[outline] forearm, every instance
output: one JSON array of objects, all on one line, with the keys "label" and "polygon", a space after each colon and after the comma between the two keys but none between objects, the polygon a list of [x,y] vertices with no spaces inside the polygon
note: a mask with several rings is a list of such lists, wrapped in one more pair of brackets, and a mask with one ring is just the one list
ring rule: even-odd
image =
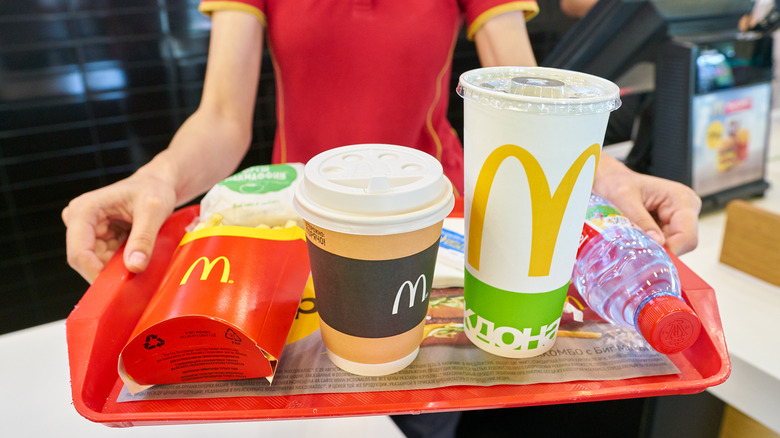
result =
[{"label": "forearm", "polygon": [[176,194],[176,204],[181,205],[208,190],[215,184],[234,172],[246,153],[251,141],[251,127],[207,108],[200,107],[179,129],[168,147],[136,172],[135,177],[153,178],[173,189]]},{"label": "forearm", "polygon": [[199,107],[178,130],[168,148],[139,170],[135,176],[157,179],[175,191],[177,205],[181,205],[204,192],[234,171],[248,150],[251,140],[253,116],[262,57],[263,29],[261,23],[253,15],[234,11],[220,11],[214,13],[203,93]]}]

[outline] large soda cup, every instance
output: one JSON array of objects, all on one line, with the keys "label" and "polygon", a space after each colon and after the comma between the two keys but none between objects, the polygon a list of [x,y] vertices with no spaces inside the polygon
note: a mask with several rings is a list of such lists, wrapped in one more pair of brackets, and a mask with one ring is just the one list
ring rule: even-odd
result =
[{"label": "large soda cup", "polygon": [[303,180],[295,190],[294,205],[304,221],[322,338],[331,361],[343,370],[360,375],[384,375],[402,370],[416,358],[421,342],[443,221],[455,206],[452,185],[443,173],[441,164],[431,155],[411,148],[378,143],[340,147],[319,154],[305,165]]},{"label": "large soda cup", "polygon": [[493,67],[469,71],[460,76],[458,92],[464,100],[465,204],[465,331],[470,340],[481,349],[500,356],[515,358],[533,357],[549,350],[555,341],[609,115],[620,106],[619,89],[614,83],[595,76],[564,70],[534,67]]}]

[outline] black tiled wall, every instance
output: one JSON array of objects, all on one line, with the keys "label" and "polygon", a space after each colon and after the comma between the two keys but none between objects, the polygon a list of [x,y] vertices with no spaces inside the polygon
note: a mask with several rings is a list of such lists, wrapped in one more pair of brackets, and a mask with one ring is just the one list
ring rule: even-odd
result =
[{"label": "black tiled wall", "polygon": [[[196,0],[74,0],[66,1],[33,0],[0,3],[0,198],[0,223],[4,224],[0,238],[0,334],[66,317],[88,286],[65,262],[64,231],[59,212],[75,196],[125,177],[163,148],[186,117],[197,107],[201,93],[211,22],[197,11]],[[273,82],[270,59],[265,58],[261,87],[262,100],[257,107],[253,145],[244,165],[269,162],[274,129]]]},{"label": "black tiled wall", "polygon": [[[31,0],[0,2],[0,212],[0,230],[0,334],[68,317],[67,316],[89,285],[66,265],[61,211],[73,197],[125,177],[165,147],[179,125],[196,107],[200,99],[211,22],[197,11],[197,0]],[[270,60],[266,54],[258,94],[253,145],[241,167],[269,162],[275,126],[273,73]],[[454,58],[449,118],[456,129],[462,126],[462,105],[454,89],[461,72],[479,66],[472,44],[461,34]],[[550,33],[553,17],[544,12],[528,26],[539,60],[551,47],[558,35]],[[539,0],[542,4],[558,0]]]}]

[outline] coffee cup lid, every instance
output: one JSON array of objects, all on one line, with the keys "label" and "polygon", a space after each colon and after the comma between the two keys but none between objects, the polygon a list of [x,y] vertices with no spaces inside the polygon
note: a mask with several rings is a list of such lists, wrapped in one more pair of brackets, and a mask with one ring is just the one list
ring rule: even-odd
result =
[{"label": "coffee cup lid", "polygon": [[360,144],[335,148],[324,152],[312,158],[305,166],[303,179],[296,188],[293,206],[305,221],[336,232],[373,235],[392,234],[416,230],[435,224],[445,218],[454,207],[454,197],[451,182],[444,176],[442,167],[438,160],[426,153],[412,148],[385,144]]},{"label": "coffee cup lid", "polygon": [[542,114],[594,114],[614,111],[620,107],[619,89],[617,85],[603,78],[583,73],[560,69],[540,67],[513,67],[490,67],[471,70],[461,74],[457,90],[458,94],[465,99],[495,108]]}]

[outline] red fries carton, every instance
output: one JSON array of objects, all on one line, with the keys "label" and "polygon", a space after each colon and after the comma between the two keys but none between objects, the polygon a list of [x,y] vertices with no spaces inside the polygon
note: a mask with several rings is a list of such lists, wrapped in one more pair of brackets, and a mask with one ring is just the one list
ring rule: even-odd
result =
[{"label": "red fries carton", "polygon": [[271,380],[296,313],[310,271],[303,229],[296,226],[282,229],[261,229],[232,226],[213,226],[185,234],[172,259],[162,283],[145,310],[120,356],[118,368],[120,376],[130,391],[134,393],[156,384],[240,379],[264,377]]}]

